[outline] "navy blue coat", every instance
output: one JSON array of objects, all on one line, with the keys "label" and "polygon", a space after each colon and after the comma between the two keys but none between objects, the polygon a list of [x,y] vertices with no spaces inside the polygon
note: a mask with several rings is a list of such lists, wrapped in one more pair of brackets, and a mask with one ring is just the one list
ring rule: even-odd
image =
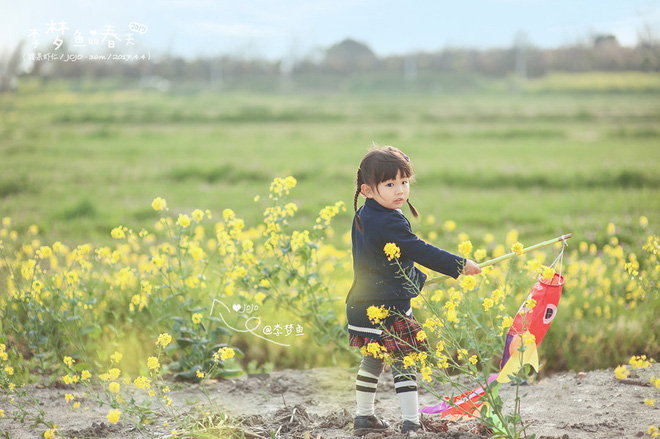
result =
[{"label": "navy blue coat", "polygon": [[[418,295],[426,279],[426,275],[415,266],[415,262],[433,270],[457,278],[462,271],[466,259],[441,249],[420,239],[412,232],[410,223],[400,210],[394,210],[383,207],[374,199],[368,199],[357,213],[364,227],[361,233],[354,222],[352,229],[352,242],[354,281],[347,298],[348,333],[379,339],[382,331],[367,318],[366,309],[373,305],[377,307],[384,306],[391,309],[390,315],[383,324],[387,328],[398,314],[413,316],[409,300]],[[398,259],[401,268],[394,259],[389,262],[383,248],[388,243],[395,243],[402,253]],[[405,272],[407,276],[402,276],[401,269]]]}]

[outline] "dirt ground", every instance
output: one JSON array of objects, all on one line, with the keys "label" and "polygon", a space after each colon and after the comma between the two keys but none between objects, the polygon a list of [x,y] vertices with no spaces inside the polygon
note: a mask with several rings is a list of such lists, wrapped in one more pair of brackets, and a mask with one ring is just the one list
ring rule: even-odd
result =
[{"label": "dirt ground", "polygon": [[[296,438],[327,439],[352,437],[352,424],[355,407],[354,385],[355,371],[337,368],[318,368],[310,370],[288,370],[248,376],[206,384],[208,399],[197,385],[188,385],[172,391],[173,404],[190,419],[196,420],[198,430],[209,434],[200,437],[232,437],[228,430],[204,427],[221,425],[222,413],[232,425],[241,425],[241,431],[245,438]],[[650,425],[660,426],[660,391],[649,385],[649,377],[660,377],[660,364],[655,364],[650,368],[636,371],[626,380],[616,380],[613,370],[595,371],[583,373],[561,373],[522,387],[522,416],[528,435],[536,434],[537,439],[592,438],[650,438],[646,433]],[[166,425],[164,420],[137,430],[124,420],[112,425],[107,421],[108,407],[82,401],[90,409],[75,411],[64,400],[64,393],[72,393],[71,389],[42,388],[34,387],[30,391],[40,400],[47,417],[59,425],[58,433],[63,437],[78,438],[158,438],[171,437],[173,421]],[[399,431],[401,426],[399,407],[390,373],[384,373],[378,385],[376,412],[392,425],[387,433],[366,435],[366,439],[431,438],[446,438],[461,439],[489,437],[478,420],[447,422],[434,415],[422,415],[433,432],[402,435]],[[0,433],[15,439],[43,437],[44,426],[33,429],[12,419],[12,408],[0,405],[7,417],[0,420]],[[500,387],[500,395],[509,409],[515,394],[514,386],[506,384]],[[422,389],[420,393],[420,405],[434,405],[439,402],[434,396]],[[654,406],[644,405],[644,398],[657,399]],[[185,431],[178,431],[179,435],[185,437]]]}]

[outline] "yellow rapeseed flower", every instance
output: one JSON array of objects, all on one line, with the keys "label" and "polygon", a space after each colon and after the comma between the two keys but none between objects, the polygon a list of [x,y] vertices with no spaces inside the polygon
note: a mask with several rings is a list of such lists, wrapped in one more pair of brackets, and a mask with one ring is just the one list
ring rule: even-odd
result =
[{"label": "yellow rapeseed flower", "polygon": [[384,247],[384,251],[389,261],[390,261],[394,258],[398,259],[401,255],[399,247],[394,243],[387,243]]},{"label": "yellow rapeseed flower", "polygon": [[63,359],[63,363],[69,367],[72,367],[75,361],[69,356],[65,356]]},{"label": "yellow rapeseed flower", "polygon": [[232,348],[226,347],[221,347],[223,348],[219,348],[217,352],[213,355],[214,359],[216,362],[220,361],[224,361],[228,359],[232,358],[235,356],[235,352]]},{"label": "yellow rapeseed flower", "polygon": [[177,225],[178,223],[181,227],[186,228],[190,225],[191,222],[189,217],[185,214],[180,214],[177,220]]},{"label": "yellow rapeseed flower", "polygon": [[461,279],[460,284],[462,288],[468,291],[472,291],[476,286],[477,282],[474,276],[465,276]]},{"label": "yellow rapeseed flower", "polygon": [[630,373],[627,369],[626,365],[620,365],[616,367],[614,372],[617,379],[623,379],[627,378],[630,374]]},{"label": "yellow rapeseed flower", "polygon": [[654,379],[655,378],[651,378],[651,382],[653,386],[655,386],[659,391],[660,389],[660,378]]},{"label": "yellow rapeseed flower", "polygon": [[109,391],[116,394],[117,393],[119,393],[120,389],[120,384],[116,382],[110,382],[108,386]]},{"label": "yellow rapeseed flower", "polygon": [[646,398],[644,400],[645,405],[652,406],[654,406],[655,402],[655,400],[654,399]]},{"label": "yellow rapeseed flower", "polygon": [[648,226],[648,218],[645,216],[640,216],[639,221],[639,225],[643,228],[649,227]]},{"label": "yellow rapeseed flower", "polygon": [[107,416],[108,421],[113,424],[116,424],[119,420],[121,415],[121,411],[120,410],[112,409],[114,410],[110,410]]},{"label": "yellow rapeseed flower", "polygon": [[491,308],[493,307],[494,303],[492,299],[490,298],[484,298],[483,303],[483,307],[486,312]]},{"label": "yellow rapeseed flower", "polygon": [[204,378],[205,375],[203,371],[199,370],[196,371],[196,376],[199,378]]},{"label": "yellow rapeseed flower", "polygon": [[114,380],[118,379],[121,374],[121,370],[117,368],[112,368],[108,371],[108,375],[110,378],[110,380]]},{"label": "yellow rapeseed flower", "polygon": [[158,268],[162,268],[164,264],[166,259],[164,255],[162,255],[158,254],[153,256],[151,261],[153,265],[157,267]]},{"label": "yellow rapeseed flower", "polygon": [[148,390],[150,388],[151,380],[148,378],[144,376],[138,376],[133,382],[136,387],[140,389]]},{"label": "yellow rapeseed flower", "polygon": [[148,368],[152,370],[156,370],[161,367],[158,359],[159,358],[155,357],[152,356],[147,359],[147,364]]},{"label": "yellow rapeseed flower", "polygon": [[472,250],[473,246],[470,240],[466,240],[459,244],[458,249],[460,253],[467,257],[469,256]]},{"label": "yellow rapeseed flower", "polygon": [[190,288],[196,288],[200,285],[200,281],[198,277],[194,276],[190,276],[185,279],[185,284]]},{"label": "yellow rapeseed flower", "polygon": [[660,431],[660,430],[657,426],[653,425],[652,425],[648,427],[647,434],[653,438],[653,439],[657,438]]},{"label": "yellow rapeseed flower", "polygon": [[41,259],[50,258],[48,257],[52,256],[52,251],[51,247],[47,246],[41,246],[37,251],[37,256]]},{"label": "yellow rapeseed flower", "polygon": [[522,243],[518,242],[515,242],[512,246],[510,250],[518,255],[522,255],[524,247]]},{"label": "yellow rapeseed flower", "polygon": [[167,209],[167,205],[166,200],[160,197],[156,197],[152,202],[151,207],[156,211],[165,210]]},{"label": "yellow rapeseed flower", "polygon": [[467,360],[475,366],[478,361],[477,356],[475,355],[473,355]]},{"label": "yellow rapeseed flower", "polygon": [[650,366],[651,364],[647,358],[645,354],[641,356],[631,356],[629,363],[632,367],[634,369],[646,368]]},{"label": "yellow rapeseed flower", "polygon": [[204,217],[204,213],[203,211],[199,209],[195,209],[191,214],[193,220],[198,223],[202,221]]},{"label": "yellow rapeseed flower", "polygon": [[234,211],[231,209],[224,209],[223,212],[223,219],[227,222],[234,220],[236,216],[235,215]]},{"label": "yellow rapeseed flower", "polygon": [[72,394],[68,393],[65,394],[65,399],[67,403],[73,400],[74,398],[74,396]]},{"label": "yellow rapeseed flower", "polygon": [[373,306],[368,307],[367,311],[367,315],[370,321],[374,323],[374,324],[378,324],[386,318],[389,314],[389,310],[383,306],[379,307]]},{"label": "yellow rapeseed flower", "polygon": [[615,234],[616,232],[616,227],[614,223],[610,222],[607,225],[607,234],[611,236]]},{"label": "yellow rapeseed flower", "polygon": [[456,229],[456,225],[455,221],[451,220],[447,220],[445,221],[444,222],[442,228],[445,232],[451,232]]},{"label": "yellow rapeseed flower", "polygon": [[258,292],[254,297],[255,302],[259,305],[263,305],[263,303],[264,299],[268,296],[262,292]]},{"label": "yellow rapeseed flower", "polygon": [[114,363],[119,363],[123,357],[123,353],[122,355],[120,352],[116,352],[110,356],[111,362]]},{"label": "yellow rapeseed flower", "polygon": [[9,366],[5,366],[4,371],[7,375],[12,376],[14,374],[14,370],[13,367]]},{"label": "yellow rapeseed flower", "polygon": [[366,347],[366,355],[371,356],[375,358],[384,358],[384,355],[386,352],[384,347],[378,343],[373,342],[375,343],[369,343]]},{"label": "yellow rapeseed flower", "polygon": [[474,257],[476,261],[480,261],[486,258],[487,256],[487,250],[482,248],[478,249],[477,249],[474,254]]},{"label": "yellow rapeseed flower", "polygon": [[189,251],[193,258],[197,261],[204,259],[205,255],[205,253],[202,248],[201,248],[197,246],[192,246]]},{"label": "yellow rapeseed flower", "polygon": [[81,378],[80,376],[81,381],[85,381],[92,377],[91,373],[87,370],[83,370],[81,373]]},{"label": "yellow rapeseed flower", "polygon": [[122,239],[126,237],[124,229],[121,225],[111,230],[111,237],[114,239]]},{"label": "yellow rapeseed flower", "polygon": [[54,429],[47,429],[44,433],[44,439],[54,439],[56,436],[56,430]]},{"label": "yellow rapeseed flower", "polygon": [[503,333],[504,329],[505,329],[511,326],[513,322],[513,318],[510,316],[504,316],[502,320],[502,322],[500,326],[500,335]]},{"label": "yellow rapeseed flower", "polygon": [[192,321],[194,324],[198,324],[201,322],[202,318],[202,314],[200,313],[196,313],[192,315]]},{"label": "yellow rapeseed flower", "polygon": [[555,270],[551,267],[542,267],[542,272],[541,277],[545,280],[550,280],[554,277],[555,273]]},{"label": "yellow rapeseed flower", "polygon": [[415,365],[416,357],[414,354],[408,354],[410,355],[406,355],[403,360],[404,368],[408,368],[413,366]]},{"label": "yellow rapeseed flower", "polygon": [[425,331],[421,330],[417,333],[416,339],[421,342],[422,342],[427,339],[427,335],[426,335]]},{"label": "yellow rapeseed flower", "polygon": [[423,379],[424,381],[431,382],[432,380],[432,368],[428,366],[425,366],[421,368],[420,372],[422,373]]}]

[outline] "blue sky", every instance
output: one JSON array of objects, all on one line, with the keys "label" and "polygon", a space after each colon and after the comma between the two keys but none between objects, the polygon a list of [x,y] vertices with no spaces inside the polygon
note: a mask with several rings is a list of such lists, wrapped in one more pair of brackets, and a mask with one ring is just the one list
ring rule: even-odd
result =
[{"label": "blue sky", "polygon": [[115,0],[106,2],[71,0],[50,1],[16,0],[0,0],[0,52],[14,47],[21,38],[35,42],[41,47],[52,47],[55,31],[48,32],[49,23],[65,23],[64,37],[72,39],[75,31],[86,38],[95,33],[99,36],[109,25],[121,36],[129,32],[129,23],[147,25],[147,33],[132,36],[138,51],[149,51],[154,57],[167,52],[188,57],[221,54],[241,54],[271,58],[297,58],[320,52],[332,44],[349,37],[368,44],[378,55],[400,54],[413,51],[436,51],[448,47],[490,48],[511,46],[517,33],[524,33],[531,44],[540,47],[554,47],[586,40],[593,34],[614,34],[622,44],[631,46],[637,44],[639,31],[645,29],[660,40],[660,0],[478,0],[458,2],[439,1],[343,0],[245,0],[241,1],[209,0]]}]

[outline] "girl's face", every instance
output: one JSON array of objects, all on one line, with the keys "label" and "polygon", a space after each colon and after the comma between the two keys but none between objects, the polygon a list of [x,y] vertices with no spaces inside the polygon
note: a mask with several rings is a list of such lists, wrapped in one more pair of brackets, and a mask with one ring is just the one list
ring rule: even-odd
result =
[{"label": "girl's face", "polygon": [[382,206],[392,210],[401,208],[407,201],[409,198],[409,178],[403,177],[399,171],[395,179],[387,180],[378,184],[375,190],[370,186],[365,184],[361,185],[361,191],[364,196],[375,200]]}]

